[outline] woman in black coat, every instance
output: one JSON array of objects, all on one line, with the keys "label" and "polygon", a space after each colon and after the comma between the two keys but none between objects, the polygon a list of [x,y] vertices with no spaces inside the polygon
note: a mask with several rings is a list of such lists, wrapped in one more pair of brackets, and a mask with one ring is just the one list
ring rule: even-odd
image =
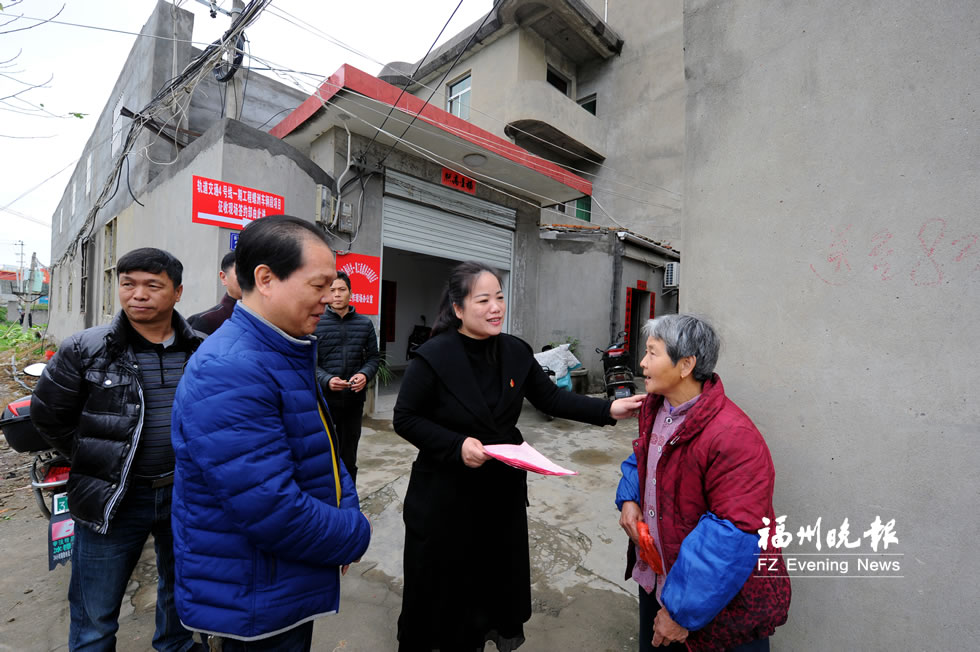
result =
[{"label": "woman in black coat", "polygon": [[643,398],[633,397],[611,402],[558,390],[537,364],[527,343],[500,332],[506,309],[499,276],[479,263],[464,263],[453,269],[431,339],[417,350],[418,355],[406,372],[394,411],[395,432],[419,448],[404,504],[405,541],[403,609],[398,622],[399,652],[472,652],[483,649],[486,640],[493,640],[500,652],[509,652],[524,643],[523,625],[531,616],[530,577],[526,507],[527,503],[526,473],[492,459],[484,452],[483,444],[519,444],[524,441],[516,425],[525,397],[548,414],[598,425],[613,425],[617,419],[635,416]]}]

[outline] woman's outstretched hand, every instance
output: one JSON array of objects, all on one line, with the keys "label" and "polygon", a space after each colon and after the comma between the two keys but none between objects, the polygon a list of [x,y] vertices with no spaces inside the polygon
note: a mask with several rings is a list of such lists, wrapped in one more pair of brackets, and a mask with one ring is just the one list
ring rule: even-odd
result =
[{"label": "woman's outstretched hand", "polygon": [[483,444],[478,439],[471,437],[467,437],[462,444],[461,453],[463,463],[470,468],[478,468],[485,462],[491,458],[484,450]]},{"label": "woman's outstretched hand", "polygon": [[631,396],[613,401],[610,410],[610,416],[614,419],[619,420],[636,417],[645,398],[644,396]]}]

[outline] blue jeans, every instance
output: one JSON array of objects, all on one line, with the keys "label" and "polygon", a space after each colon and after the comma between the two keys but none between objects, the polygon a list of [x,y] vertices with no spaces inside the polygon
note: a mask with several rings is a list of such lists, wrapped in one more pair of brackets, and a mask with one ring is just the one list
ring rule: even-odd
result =
[{"label": "blue jeans", "polygon": [[156,488],[133,486],[128,491],[110,524],[108,534],[102,535],[78,525],[72,555],[72,566],[69,594],[71,620],[69,638],[69,649],[73,651],[112,651],[116,649],[116,635],[121,604],[132,573],[139,559],[148,536],[153,533],[158,573],[156,615],[156,629],[152,643],[154,649],[164,652],[185,652],[196,647],[190,632],[182,627],[176,610],[174,595],[174,558],[171,525],[172,486]]},{"label": "blue jeans", "polygon": [[221,642],[221,652],[309,652],[312,644],[313,620],[274,636],[249,642],[225,638]]},{"label": "blue jeans", "polygon": [[[649,594],[640,586],[639,591],[640,613],[639,652],[666,652],[671,651],[686,652],[687,644],[677,643],[653,647],[652,643],[654,623],[657,613],[662,607],[654,594]],[[745,643],[729,649],[725,652],[769,652],[769,639],[767,637]]]}]

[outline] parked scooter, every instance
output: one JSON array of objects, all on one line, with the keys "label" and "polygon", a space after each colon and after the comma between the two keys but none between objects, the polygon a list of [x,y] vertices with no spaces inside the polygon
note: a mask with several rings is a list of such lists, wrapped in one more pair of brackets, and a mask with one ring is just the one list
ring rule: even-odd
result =
[{"label": "parked scooter", "polygon": [[605,349],[596,348],[596,352],[602,355],[605,385],[607,397],[615,399],[628,397],[634,395],[635,391],[633,371],[629,368],[628,351],[625,342],[626,331],[622,331],[617,335],[616,340]]},{"label": "parked scooter", "polygon": [[[31,395],[17,399],[6,406],[0,419],[0,427],[10,447],[17,452],[35,454],[30,471],[31,485],[38,508],[47,519],[51,516],[50,506],[51,498],[54,494],[63,492],[68,480],[70,469],[70,462],[67,458],[51,448],[49,444],[42,439],[30,420],[30,411]],[[24,374],[36,377],[40,376],[45,366],[42,362],[24,368]]]},{"label": "parked scooter", "polygon": [[414,326],[409,336],[406,353],[406,360],[413,360],[417,355],[416,350],[430,338],[432,328],[427,326],[425,315],[420,315],[421,324]]}]

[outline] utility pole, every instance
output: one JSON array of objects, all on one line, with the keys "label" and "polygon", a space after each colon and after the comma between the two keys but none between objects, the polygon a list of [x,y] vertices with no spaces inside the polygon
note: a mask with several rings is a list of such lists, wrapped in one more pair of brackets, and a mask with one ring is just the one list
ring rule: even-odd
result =
[{"label": "utility pole", "polygon": [[[244,100],[242,78],[240,74],[235,74],[232,79],[225,83],[225,112],[227,117],[237,120],[241,120],[242,107]],[[231,24],[239,17],[244,8],[244,0],[234,0],[230,14]],[[229,54],[229,64],[237,56],[237,52],[233,50]],[[236,44],[231,44],[233,48]]]},{"label": "utility pole", "polygon": [[[241,120],[242,105],[244,101],[244,87],[239,75],[235,74],[230,81],[225,82],[224,110],[225,116],[237,120]],[[233,0],[231,11],[220,8],[215,0],[196,0],[201,4],[209,7],[211,18],[216,18],[219,12],[229,16],[232,24],[241,14],[245,5],[244,0]],[[231,63],[237,55],[237,51],[233,49],[227,56],[227,65],[231,66]],[[230,47],[234,48],[236,44],[232,43]]]},{"label": "utility pole", "polygon": [[30,276],[30,282],[25,291],[22,278],[21,285],[21,289],[13,292],[24,305],[24,310],[21,325],[23,331],[27,332],[32,324],[32,319],[31,315],[34,302],[43,294],[43,277],[37,277],[40,265],[36,256],[36,252],[33,251],[29,274]]},{"label": "utility pole", "polygon": [[32,323],[32,309],[34,302],[40,295],[40,287],[38,293],[34,293],[34,287],[38,264],[36,252],[32,252],[32,257],[30,269],[30,281],[27,293],[24,295],[26,304],[24,318],[21,325],[24,332],[28,331]]},{"label": "utility pole", "polygon": [[19,284],[19,289],[22,293],[24,289],[24,241],[16,241],[15,244],[20,246],[20,253],[18,254],[19,264],[18,278]]}]

